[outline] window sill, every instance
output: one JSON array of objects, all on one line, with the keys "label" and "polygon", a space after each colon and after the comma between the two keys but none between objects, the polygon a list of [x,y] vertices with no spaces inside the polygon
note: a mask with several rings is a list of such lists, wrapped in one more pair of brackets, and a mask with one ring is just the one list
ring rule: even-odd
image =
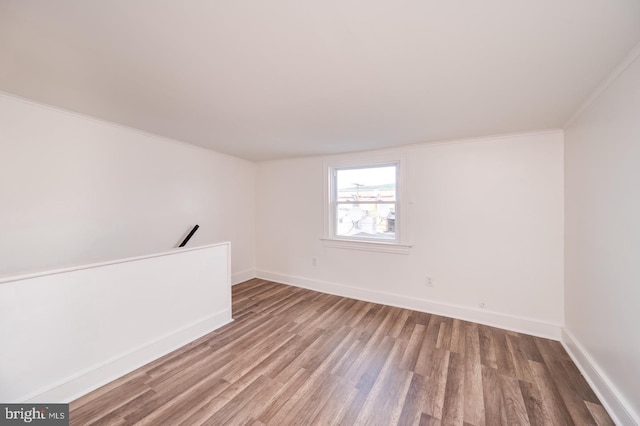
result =
[{"label": "window sill", "polygon": [[344,239],[326,238],[321,238],[321,239],[325,247],[345,249],[356,250],[379,252],[398,254],[409,254],[409,251],[412,245],[401,244],[372,241],[364,241]]}]

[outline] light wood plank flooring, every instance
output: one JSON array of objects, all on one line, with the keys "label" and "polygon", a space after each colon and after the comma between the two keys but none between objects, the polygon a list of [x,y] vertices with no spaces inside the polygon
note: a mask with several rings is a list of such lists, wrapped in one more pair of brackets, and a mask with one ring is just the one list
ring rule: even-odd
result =
[{"label": "light wood plank flooring", "polygon": [[71,425],[331,425],[335,424],[408,425],[612,425],[612,421],[561,345],[557,342],[464,321],[340,297],[255,279],[233,287],[234,322],[71,403]]}]

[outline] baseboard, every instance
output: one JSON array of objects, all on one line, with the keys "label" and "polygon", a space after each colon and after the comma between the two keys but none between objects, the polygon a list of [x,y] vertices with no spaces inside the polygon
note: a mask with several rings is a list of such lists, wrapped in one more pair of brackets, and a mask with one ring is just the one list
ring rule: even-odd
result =
[{"label": "baseboard", "polygon": [[81,372],[47,388],[38,391],[26,398],[26,402],[35,403],[44,402],[68,403],[106,384],[187,344],[233,321],[230,310],[226,309],[199,322],[189,325],[178,331],[135,349],[128,353]]},{"label": "baseboard", "polygon": [[231,285],[233,286],[241,283],[247,281],[256,277],[256,273],[255,269],[246,269],[248,270],[241,271],[234,274],[232,274],[231,281]]},{"label": "baseboard", "polygon": [[639,413],[634,413],[630,406],[609,378],[593,359],[589,353],[574,335],[566,329],[562,329],[561,342],[568,353],[595,393],[614,421],[618,425],[640,425],[640,417]]},{"label": "baseboard", "polygon": [[256,270],[256,277],[321,292],[382,304],[445,316],[483,324],[555,340],[560,340],[561,325],[528,318],[509,315],[497,312],[450,304],[441,303],[419,298],[412,298],[396,294],[367,289],[301,277],[261,270]]}]

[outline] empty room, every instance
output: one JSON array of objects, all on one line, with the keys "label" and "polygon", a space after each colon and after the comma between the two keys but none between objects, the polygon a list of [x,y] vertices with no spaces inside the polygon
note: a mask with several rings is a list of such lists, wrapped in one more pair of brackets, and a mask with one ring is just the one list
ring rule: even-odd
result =
[{"label": "empty room", "polygon": [[640,0],[472,1],[164,1],[0,0],[0,424],[45,425],[640,425],[640,399],[640,4]]}]

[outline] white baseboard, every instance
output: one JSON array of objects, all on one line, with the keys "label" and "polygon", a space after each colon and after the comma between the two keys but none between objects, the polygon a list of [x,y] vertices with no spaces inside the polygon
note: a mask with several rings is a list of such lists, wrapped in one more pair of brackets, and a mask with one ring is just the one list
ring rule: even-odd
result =
[{"label": "white baseboard", "polygon": [[195,340],[233,321],[230,310],[224,310],[205,319],[155,341],[146,344],[122,356],[118,357],[79,373],[45,389],[36,392],[24,401],[31,403],[45,402],[68,403],[98,388]]},{"label": "white baseboard", "polygon": [[562,344],[601,402],[617,425],[640,425],[640,417],[639,413],[634,413],[630,406],[612,382],[587,351],[572,333],[566,329],[563,329],[561,339]]},{"label": "white baseboard", "polygon": [[321,292],[382,304],[424,312],[465,320],[555,340],[559,340],[562,326],[557,324],[480,309],[431,301],[426,299],[407,297],[401,295],[311,279],[261,270],[256,270],[256,277]]},{"label": "white baseboard", "polygon": [[241,271],[234,274],[232,274],[231,281],[231,285],[233,286],[254,278],[256,277],[256,273],[255,269],[249,269],[247,270]]}]

